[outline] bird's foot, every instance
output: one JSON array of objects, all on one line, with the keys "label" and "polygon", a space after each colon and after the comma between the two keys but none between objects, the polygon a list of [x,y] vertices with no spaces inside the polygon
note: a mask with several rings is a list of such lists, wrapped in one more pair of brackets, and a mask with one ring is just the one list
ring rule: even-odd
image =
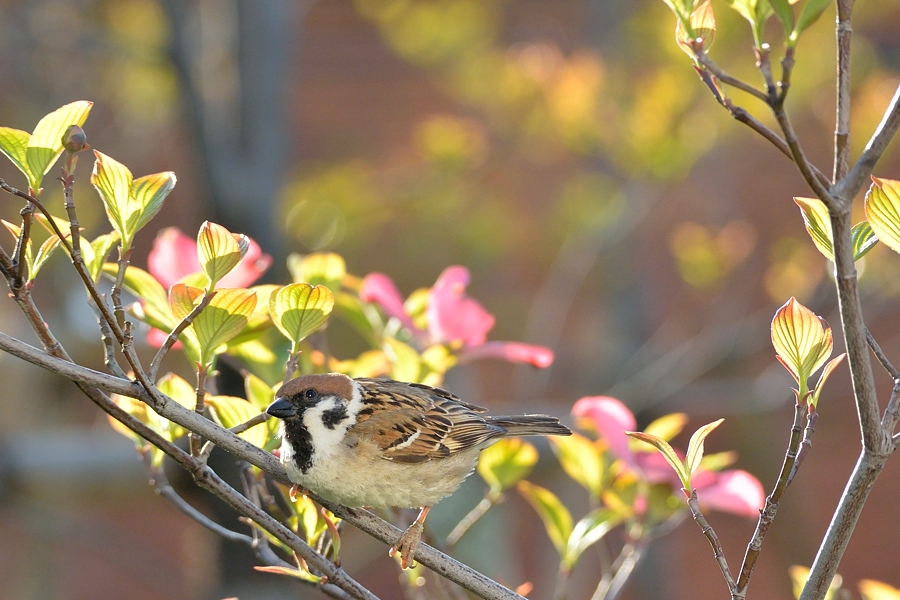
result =
[{"label": "bird's foot", "polygon": [[309,491],[305,488],[297,484],[293,484],[290,489],[289,494],[290,498],[292,502],[296,502],[298,495],[303,496],[307,496]]},{"label": "bird's foot", "polygon": [[388,553],[392,557],[399,553],[401,561],[401,568],[405,569],[414,567],[416,563],[414,557],[424,529],[424,523],[417,520],[403,533]]}]

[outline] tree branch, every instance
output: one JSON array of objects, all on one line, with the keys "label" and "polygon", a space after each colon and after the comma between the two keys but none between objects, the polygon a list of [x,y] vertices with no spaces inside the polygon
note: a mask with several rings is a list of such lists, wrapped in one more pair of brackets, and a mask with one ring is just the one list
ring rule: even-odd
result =
[{"label": "tree branch", "polygon": [[[275,457],[203,417],[160,394],[161,402],[138,383],[111,376],[49,355],[0,331],[0,349],[10,354],[84,385],[138,399],[148,404],[160,415],[190,430],[198,433],[218,446],[258,467],[278,481],[288,485],[292,485],[283,467]],[[521,596],[487,577],[424,543],[419,544],[415,557],[416,561],[485,599],[522,600]],[[388,545],[393,545],[403,532],[364,509],[352,509],[324,501],[313,493],[309,496],[340,518]]]},{"label": "tree branch", "polygon": [[850,23],[853,0],[837,0],[837,15],[836,38],[837,43],[836,112],[834,143],[833,181],[838,183],[846,174],[849,169],[850,147],[850,64],[852,28]]}]

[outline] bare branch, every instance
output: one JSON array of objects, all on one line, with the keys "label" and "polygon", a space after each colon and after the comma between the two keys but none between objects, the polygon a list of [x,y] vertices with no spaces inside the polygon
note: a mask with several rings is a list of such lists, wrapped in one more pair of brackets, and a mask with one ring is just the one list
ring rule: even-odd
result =
[{"label": "bare branch", "polygon": [[836,112],[834,142],[833,182],[839,182],[846,174],[849,169],[850,155],[850,63],[852,30],[850,17],[853,1],[837,0],[837,16],[836,37],[837,45]]},{"label": "bare branch", "polygon": [[857,195],[862,187],[868,180],[874,168],[887,148],[900,126],[900,87],[899,85],[881,122],[866,146],[862,154],[857,160],[847,175],[834,185],[834,192],[837,197],[844,199],[848,202]]},{"label": "bare branch", "polygon": [[730,75],[713,62],[706,52],[694,53],[698,63],[708,70],[720,81],[725,84],[745,92],[755,97],[765,103],[768,103],[768,98],[765,93],[749,84]]}]

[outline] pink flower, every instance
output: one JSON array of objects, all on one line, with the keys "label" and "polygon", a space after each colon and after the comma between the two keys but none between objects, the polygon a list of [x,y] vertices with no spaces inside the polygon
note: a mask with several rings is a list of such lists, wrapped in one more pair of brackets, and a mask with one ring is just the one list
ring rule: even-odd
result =
[{"label": "pink flower", "polygon": [[758,517],[764,502],[764,491],[760,482],[754,476],[743,470],[728,470],[720,472],[698,471],[692,477],[691,483],[697,491],[699,503],[711,509],[748,517]]},{"label": "pink flower", "polygon": [[458,356],[461,363],[484,358],[498,358],[511,362],[531,364],[540,368],[545,368],[552,364],[554,357],[552,350],[544,347],[512,342],[486,342],[487,333],[494,327],[495,319],[480,303],[464,294],[470,279],[469,270],[461,266],[451,266],[444,270],[430,291],[426,315],[428,323],[428,332],[423,331],[416,326],[405,309],[403,299],[392,280],[382,273],[371,273],[363,279],[359,296],[363,301],[378,303],[388,316],[396,318],[418,338],[426,343],[445,344],[463,344]]},{"label": "pink flower", "polygon": [[363,279],[359,293],[360,299],[365,302],[373,302],[379,304],[388,316],[399,319],[404,326],[415,332],[419,331],[404,308],[404,303],[399,291],[394,283],[387,275],[377,272],[372,272]]},{"label": "pink flower", "polygon": [[[669,483],[676,489],[681,488],[681,483],[673,469],[659,452],[633,452],[629,447],[629,439],[623,432],[636,430],[636,421],[632,412],[620,401],[611,397],[597,396],[580,398],[571,409],[574,417],[587,418],[600,437],[606,440],[612,453],[636,473],[651,483]],[[761,484],[753,475],[741,470],[731,470],[719,472],[700,470],[693,475],[691,482],[697,492],[700,503],[712,509],[744,516],[757,517],[764,500],[764,494]]]},{"label": "pink flower", "polygon": [[[148,257],[148,271],[167,289],[187,276],[201,271],[197,253],[197,242],[185,235],[178,227],[170,227],[160,231]],[[269,254],[263,254],[258,244],[250,238],[247,252],[238,266],[218,282],[218,287],[247,287],[253,283],[271,266],[272,258]]]},{"label": "pink flower", "polygon": [[445,269],[431,289],[427,311],[428,328],[432,339],[437,342],[450,343],[461,339],[466,346],[480,346],[485,344],[487,333],[495,324],[495,318],[477,301],[465,295],[465,289],[470,281],[469,270],[461,266],[452,266]]}]

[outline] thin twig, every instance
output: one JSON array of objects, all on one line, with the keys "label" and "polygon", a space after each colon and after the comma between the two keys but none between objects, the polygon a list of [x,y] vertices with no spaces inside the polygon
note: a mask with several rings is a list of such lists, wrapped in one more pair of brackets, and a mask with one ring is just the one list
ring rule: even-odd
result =
[{"label": "thin twig", "polygon": [[177,341],[182,332],[193,323],[194,319],[207,307],[217,292],[213,290],[205,292],[199,303],[182,320],[170,333],[163,344],[159,349],[151,362],[148,372],[148,377],[151,381],[155,381],[162,361]]},{"label": "thin twig", "polygon": [[30,239],[34,209],[32,205],[28,204],[19,212],[22,218],[22,222],[13,260],[17,270],[15,287],[20,289],[27,281],[29,276],[26,255],[28,251],[28,243]]},{"label": "thin twig", "polygon": [[[714,557],[727,584],[731,593],[735,588],[735,582],[731,573],[720,542],[714,530],[700,510],[696,490],[692,489],[688,498],[688,503],[692,516],[704,535],[708,540],[714,551]],[[683,490],[686,494],[687,490]]]},{"label": "thin twig", "polygon": [[815,427],[818,417],[818,413],[813,405],[809,405],[806,418],[807,422],[801,444],[789,478],[792,481],[812,446],[812,438],[815,432]]},{"label": "thin twig", "polygon": [[827,183],[822,183],[815,173],[813,165],[808,161],[792,124],[783,106],[773,107],[773,113],[783,132],[785,141],[790,149],[794,162],[807,184],[826,205],[831,210],[837,210],[842,208],[831,193]]},{"label": "thin twig", "polygon": [[895,378],[891,396],[882,418],[882,430],[888,435],[892,435],[900,419],[900,378]]},{"label": "thin twig", "polygon": [[767,532],[775,517],[781,497],[791,481],[795,463],[801,442],[803,416],[807,411],[806,404],[798,401],[795,405],[795,412],[788,445],[780,473],[773,490],[766,499],[764,508],[760,512],[756,528],[746,550],[737,582],[737,586],[733,588],[734,598],[744,598],[754,568]]},{"label": "thin twig", "polygon": [[865,332],[867,344],[883,367],[894,380],[900,378],[900,373],[887,357],[867,327]]},{"label": "thin twig", "polygon": [[482,500],[466,515],[457,524],[445,539],[445,547],[452,548],[459,540],[479,519],[483,517],[494,504],[502,501],[502,495],[492,495],[489,491]]},{"label": "thin twig", "polygon": [[101,334],[101,339],[105,348],[105,364],[115,377],[129,378],[117,361],[114,346],[114,337],[109,325],[99,312],[93,302],[88,303],[98,312],[98,323]]},{"label": "thin twig", "polygon": [[[202,416],[205,411],[206,382],[208,374],[207,366],[203,365],[199,365],[197,372],[197,385],[195,389],[195,403],[194,412]],[[201,451],[202,438],[197,432],[191,431],[189,436],[191,455],[197,457],[201,456]],[[204,453],[207,457],[209,453]]]},{"label": "thin twig", "polygon": [[125,325],[125,313],[121,303],[121,293],[126,272],[130,264],[130,257],[134,248],[131,247],[123,253],[121,241],[119,245],[119,254],[117,274],[110,294],[113,306],[114,315],[119,327],[124,329]]},{"label": "thin twig", "polygon": [[768,98],[765,93],[751,85],[741,80],[730,75],[713,62],[706,52],[694,53],[698,63],[708,70],[720,81],[725,84],[745,92],[755,97],[765,103],[768,103]]}]

